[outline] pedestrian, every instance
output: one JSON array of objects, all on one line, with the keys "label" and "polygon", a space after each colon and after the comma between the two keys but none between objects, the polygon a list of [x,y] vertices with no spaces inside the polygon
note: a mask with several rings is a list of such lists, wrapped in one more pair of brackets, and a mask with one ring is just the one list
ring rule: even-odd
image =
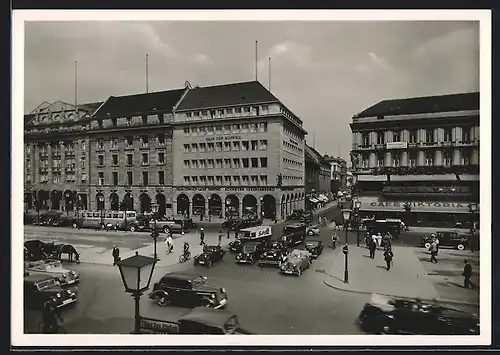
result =
[{"label": "pedestrian", "polygon": [[275,211],[273,215],[274,223],[277,224],[277,215]]},{"label": "pedestrian", "polygon": [[171,252],[171,247],[168,236],[165,240],[165,250],[167,254],[170,254]]},{"label": "pedestrian", "polygon": [[222,236],[223,235],[221,230],[220,232],[219,230],[218,241],[218,246],[221,246]]},{"label": "pedestrian", "polygon": [[381,247],[382,240],[382,236],[381,233],[378,233],[376,236],[376,241],[377,247]]},{"label": "pedestrian", "polygon": [[370,245],[370,243],[371,237],[370,232],[366,232],[365,237],[365,245],[368,249]]},{"label": "pedestrian", "polygon": [[463,277],[464,275],[464,288],[469,288],[469,286],[472,287],[472,283],[471,283],[470,279],[472,275],[472,268],[467,259],[465,259],[464,262],[464,269],[462,275]]},{"label": "pedestrian", "polygon": [[328,225],[328,221],[327,217],[324,217],[324,226],[327,227]]},{"label": "pedestrian", "polygon": [[203,228],[200,228],[200,245],[204,245],[205,244],[204,240],[204,236],[205,237]]},{"label": "pedestrian", "polygon": [[436,255],[438,255],[439,249],[439,240],[437,236],[435,236],[436,250]]},{"label": "pedestrian", "polygon": [[376,242],[373,238],[369,240],[369,244],[370,258],[374,260],[376,248]]},{"label": "pedestrian", "polygon": [[112,250],[113,262],[113,266],[116,266],[117,262],[120,261],[120,252],[118,247],[116,246],[118,245],[114,245]]},{"label": "pedestrian", "polygon": [[332,249],[335,250],[336,248],[336,243],[338,239],[337,235],[335,234],[337,233],[333,233],[332,238]]},{"label": "pedestrian", "polygon": [[318,218],[318,222],[319,226],[322,226],[322,218],[320,215]]},{"label": "pedestrian", "polygon": [[435,241],[436,240],[433,240],[429,248],[429,250],[431,254],[430,262],[437,263],[438,263],[437,258],[436,260],[437,250],[437,245]]},{"label": "pedestrian", "polygon": [[383,255],[384,255],[384,259],[386,262],[386,267],[387,271],[389,271],[391,266],[391,263],[393,259],[394,255],[391,248],[387,248]]},{"label": "pedestrian", "polygon": [[238,225],[240,224],[236,225],[234,229],[235,233],[235,237],[237,240],[239,235],[240,229],[240,225]]}]

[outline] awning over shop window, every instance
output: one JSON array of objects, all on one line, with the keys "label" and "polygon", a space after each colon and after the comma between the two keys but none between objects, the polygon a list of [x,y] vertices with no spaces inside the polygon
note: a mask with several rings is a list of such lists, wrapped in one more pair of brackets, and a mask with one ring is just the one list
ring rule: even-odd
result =
[{"label": "awning over shop window", "polygon": [[[411,212],[426,213],[470,213],[467,202],[437,201],[410,201],[411,208]],[[404,206],[407,201],[387,201],[377,197],[358,197],[361,202],[360,211],[399,212],[406,212]],[[479,204],[477,210],[479,212]]]},{"label": "awning over shop window", "polygon": [[310,198],[309,200],[313,203],[317,203],[320,202],[320,201],[314,198]]}]

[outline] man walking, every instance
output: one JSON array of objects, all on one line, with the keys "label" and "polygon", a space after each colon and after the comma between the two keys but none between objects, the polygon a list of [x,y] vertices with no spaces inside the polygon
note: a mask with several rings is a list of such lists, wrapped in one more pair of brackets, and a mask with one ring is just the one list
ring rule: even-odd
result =
[{"label": "man walking", "polygon": [[204,236],[205,237],[203,228],[200,228],[200,245],[204,245],[205,244],[204,240]]},{"label": "man walking", "polygon": [[371,238],[369,241],[369,246],[370,258],[373,259],[374,259],[375,255],[375,252],[377,247],[376,242],[374,238]]},{"label": "man walking", "polygon": [[438,237],[433,234],[434,240],[436,244],[436,255],[438,255],[439,249],[439,241]]},{"label": "man walking", "polygon": [[394,255],[391,248],[389,248],[391,247],[387,248],[383,255],[386,262],[386,270],[389,271],[391,266],[392,260],[394,256]]},{"label": "man walking", "polygon": [[172,252],[173,246],[173,240],[171,235],[170,232],[166,238],[165,243],[165,245],[167,254],[170,254]]},{"label": "man walking", "polygon": [[333,233],[332,238],[332,249],[335,250],[336,248],[336,243],[338,239],[337,235],[335,234],[337,233]]},{"label": "man walking", "polygon": [[436,240],[433,240],[429,248],[429,250],[431,254],[430,262],[437,263],[438,263],[437,258],[436,260],[437,250],[437,245],[435,241]]},{"label": "man walking", "polygon": [[112,250],[113,262],[113,266],[116,266],[116,264],[119,260],[120,262],[120,252],[118,247],[116,246],[118,245],[114,245],[113,249]]},{"label": "man walking", "polygon": [[472,287],[472,285],[470,279],[472,275],[472,268],[467,259],[465,259],[464,262],[464,269],[462,275],[463,277],[464,275],[464,288],[469,288],[469,286]]}]

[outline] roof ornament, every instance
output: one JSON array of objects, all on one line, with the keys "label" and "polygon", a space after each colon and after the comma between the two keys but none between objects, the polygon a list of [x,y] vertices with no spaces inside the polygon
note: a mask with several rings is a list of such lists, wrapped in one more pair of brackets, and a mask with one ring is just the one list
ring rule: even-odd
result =
[{"label": "roof ornament", "polygon": [[189,81],[185,81],[185,87],[191,89],[192,89],[192,87]]}]

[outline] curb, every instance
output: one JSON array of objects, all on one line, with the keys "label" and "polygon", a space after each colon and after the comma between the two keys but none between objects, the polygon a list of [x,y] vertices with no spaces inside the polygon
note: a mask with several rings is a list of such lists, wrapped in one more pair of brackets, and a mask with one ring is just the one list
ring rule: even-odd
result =
[{"label": "curb", "polygon": [[[425,302],[439,302],[457,305],[472,305],[479,306],[479,303],[474,303],[462,301],[458,301],[438,298],[434,299],[418,298]],[[361,294],[365,294],[370,295],[374,293],[372,292],[357,290],[351,290],[341,287],[335,286],[323,279],[323,283],[327,286],[333,289],[340,291]],[[411,299],[410,297],[404,296],[386,294],[380,293],[376,293],[383,296],[392,297],[396,297],[406,299]]]}]

